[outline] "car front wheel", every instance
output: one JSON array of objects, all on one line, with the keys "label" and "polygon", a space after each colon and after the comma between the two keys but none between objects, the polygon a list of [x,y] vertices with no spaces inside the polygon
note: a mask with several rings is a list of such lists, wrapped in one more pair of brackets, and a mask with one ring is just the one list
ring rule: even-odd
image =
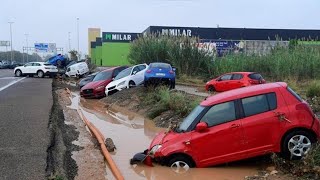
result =
[{"label": "car front wheel", "polygon": [[39,78],[43,78],[44,76],[44,75],[43,71],[39,70],[37,73],[37,75]]},{"label": "car front wheel", "polygon": [[179,173],[183,173],[187,172],[190,168],[194,167],[194,164],[193,163],[189,158],[182,156],[179,155],[174,157],[170,160],[169,161],[168,165],[174,172]]},{"label": "car front wheel", "polygon": [[16,70],[15,75],[15,76],[19,77],[23,75],[22,74],[21,70]]},{"label": "car front wheel", "polygon": [[285,138],[283,142],[282,149],[282,154],[285,158],[290,159],[300,159],[307,154],[310,150],[313,144],[316,141],[314,137],[311,133],[301,130],[297,130],[299,131],[294,131],[288,134]]}]

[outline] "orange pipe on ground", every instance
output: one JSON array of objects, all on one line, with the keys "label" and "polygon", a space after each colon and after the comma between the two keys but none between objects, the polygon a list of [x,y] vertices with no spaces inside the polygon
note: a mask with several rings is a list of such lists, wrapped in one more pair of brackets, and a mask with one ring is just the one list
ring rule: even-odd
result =
[{"label": "orange pipe on ground", "polygon": [[98,141],[101,147],[102,152],[104,156],[109,164],[110,168],[112,172],[116,178],[116,179],[120,180],[124,180],[124,178],[121,173],[119,169],[117,167],[111,156],[108,151],[104,142],[104,138],[100,131],[90,122],[88,121],[84,115],[80,109],[80,112],[83,120],[88,127],[89,127],[90,131],[94,134]]}]

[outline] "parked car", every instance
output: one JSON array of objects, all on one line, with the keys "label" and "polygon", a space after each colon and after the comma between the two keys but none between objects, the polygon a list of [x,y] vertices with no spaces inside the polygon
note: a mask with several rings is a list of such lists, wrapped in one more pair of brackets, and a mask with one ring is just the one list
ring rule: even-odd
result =
[{"label": "parked car", "polygon": [[114,79],[114,80],[107,85],[105,89],[105,94],[108,95],[109,95],[118,91],[120,91],[123,89],[129,88],[140,85],[144,82],[144,76],[145,72],[148,67],[148,65],[146,64],[140,64],[128,68],[119,73]]},{"label": "parked car", "polygon": [[157,85],[163,83],[164,83],[170,86],[170,88],[174,89],[175,87],[175,78],[176,74],[175,73],[175,69],[172,68],[170,64],[158,62],[154,63],[150,63],[148,68],[145,73],[144,82],[145,87],[147,87],[149,85]]},{"label": "parked car", "polygon": [[67,69],[65,73],[68,77],[80,77],[89,72],[89,70],[88,65],[84,62],[80,62],[78,63],[77,63],[70,65]]},{"label": "parked car", "polygon": [[90,82],[92,82],[94,78],[99,72],[95,72],[95,73],[90,74],[86,77],[81,79],[79,83],[78,84],[80,88],[80,89]]},{"label": "parked car", "polygon": [[88,98],[97,98],[104,97],[105,95],[105,87],[123,70],[127,68],[127,66],[119,66],[121,67],[116,67],[105,70],[100,72],[94,77],[93,81],[87,84],[83,87],[81,89],[80,93],[81,97]]},{"label": "parked car", "polygon": [[20,77],[18,76],[33,75],[31,76],[36,75],[41,78],[42,78],[45,76],[49,76],[51,77],[56,75],[58,71],[57,67],[47,63],[41,62],[31,62],[27,63],[23,66],[19,66],[15,68],[14,67],[14,72],[15,76]]},{"label": "parked car", "polygon": [[144,158],[148,158],[163,165],[167,165],[173,168],[206,167],[228,162],[240,160],[261,155],[268,153],[279,153],[286,158],[290,158],[299,159],[308,153],[311,147],[320,137],[320,120],[315,116],[310,107],[304,100],[284,83],[269,83],[264,85],[253,86],[237,89],[215,95],[210,97],[205,100],[191,112],[177,128],[167,133],[161,133],[154,138],[149,148],[143,153],[136,154],[131,161],[133,164],[137,159]]},{"label": "parked car", "polygon": [[233,73],[228,73],[220,76],[217,78],[213,79],[206,83],[205,88],[208,91],[214,92],[212,91],[221,92],[231,90],[233,89],[245,87],[253,85],[262,84],[266,83],[266,82],[261,75],[261,74],[254,72],[231,72]]}]

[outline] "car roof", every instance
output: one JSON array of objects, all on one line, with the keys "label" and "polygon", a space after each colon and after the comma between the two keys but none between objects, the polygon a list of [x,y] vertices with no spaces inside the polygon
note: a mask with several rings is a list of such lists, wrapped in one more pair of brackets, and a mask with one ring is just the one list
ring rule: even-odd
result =
[{"label": "car roof", "polygon": [[228,74],[252,74],[257,72],[231,72],[227,73],[223,74],[223,75]]},{"label": "car roof", "polygon": [[205,106],[212,106],[212,105],[237,99],[247,97],[265,93],[275,90],[277,88],[282,88],[280,87],[287,88],[287,84],[283,82],[277,82],[275,83],[268,83],[259,85],[255,85],[237,89],[232,90],[220,93],[209,97],[205,100],[200,103],[200,105]]}]

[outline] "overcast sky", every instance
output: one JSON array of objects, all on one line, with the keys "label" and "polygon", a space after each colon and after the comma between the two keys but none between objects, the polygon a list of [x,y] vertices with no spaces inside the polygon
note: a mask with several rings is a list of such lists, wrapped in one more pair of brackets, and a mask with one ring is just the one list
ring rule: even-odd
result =
[{"label": "overcast sky", "polygon": [[[57,43],[57,46],[68,50],[68,32],[71,32],[71,43],[72,49],[77,49],[77,22],[76,18],[79,17],[80,31],[80,51],[87,53],[87,29],[90,27],[99,27],[103,31],[128,32],[141,32],[151,25],[168,26],[216,27],[218,23],[220,27],[273,28],[318,29],[320,29],[320,0],[50,0],[0,0],[0,40],[10,40],[10,33],[8,21],[13,21],[13,43],[14,49],[22,51],[22,47],[26,45],[25,34],[29,34],[29,45],[32,46],[36,42],[48,42]],[[0,51],[6,50],[4,47],[0,47]]]}]

